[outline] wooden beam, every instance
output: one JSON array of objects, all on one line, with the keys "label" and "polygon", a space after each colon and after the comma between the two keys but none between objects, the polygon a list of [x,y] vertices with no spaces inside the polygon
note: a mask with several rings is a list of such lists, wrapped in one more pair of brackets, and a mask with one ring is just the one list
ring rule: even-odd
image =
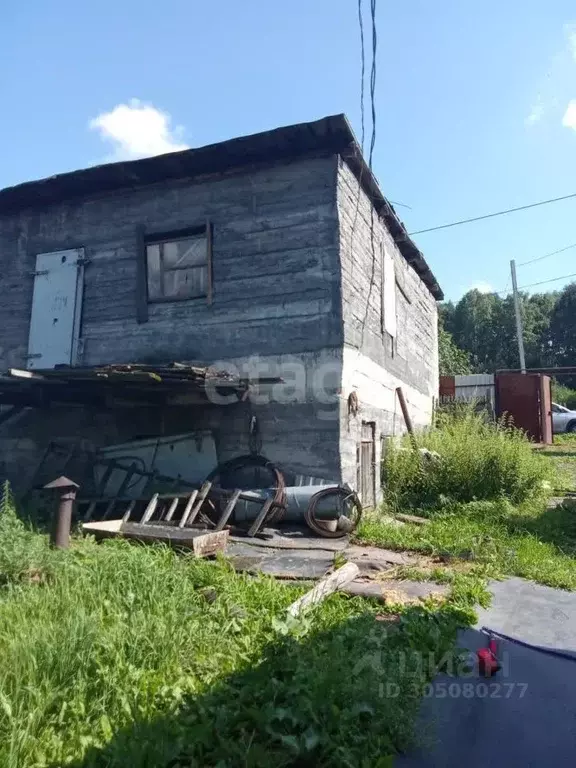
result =
[{"label": "wooden beam", "polygon": [[41,380],[45,379],[43,376],[32,371],[25,370],[14,368],[9,368],[9,374],[14,377],[19,378]]},{"label": "wooden beam", "polygon": [[258,531],[264,523],[268,515],[273,504],[273,499],[269,497],[265,502],[260,511],[249,530],[247,535],[252,538]]},{"label": "wooden beam", "polygon": [[136,505],[137,501],[134,499],[130,501],[122,518],[122,522],[128,522],[133,510]]},{"label": "wooden beam", "polygon": [[158,492],[152,496],[152,497],[145,510],[140,522],[143,525],[147,524],[154,512],[158,503],[159,496]]},{"label": "wooden beam", "polygon": [[327,577],[319,582],[315,587],[292,604],[288,609],[289,615],[296,617],[313,605],[317,604],[330,594],[356,578],[360,575],[360,570],[356,564],[352,563],[347,563]]},{"label": "wooden beam", "polygon": [[195,500],[198,494],[198,490],[193,490],[188,499],[181,519],[179,523],[179,527],[182,528],[185,526],[191,513]]},{"label": "wooden beam", "polygon": [[202,486],[199,492],[196,502],[191,510],[189,514],[189,518],[186,519],[182,525],[182,520],[180,526],[183,527],[187,522],[189,526],[194,522],[200,511],[202,505],[209,493],[213,484],[207,480]]},{"label": "wooden beam", "polygon": [[223,530],[234,509],[237,502],[241,494],[241,490],[235,490],[228,502],[215,528],[215,531],[219,531]]},{"label": "wooden beam", "polygon": [[407,430],[410,436],[410,439],[414,448],[417,449],[418,447],[414,433],[414,429],[402,388],[397,386],[396,391],[403,415]]},{"label": "wooden beam", "polygon": [[166,515],[165,520],[167,522],[171,521],[180,500],[180,496],[176,496],[176,497],[172,499],[170,506]]}]

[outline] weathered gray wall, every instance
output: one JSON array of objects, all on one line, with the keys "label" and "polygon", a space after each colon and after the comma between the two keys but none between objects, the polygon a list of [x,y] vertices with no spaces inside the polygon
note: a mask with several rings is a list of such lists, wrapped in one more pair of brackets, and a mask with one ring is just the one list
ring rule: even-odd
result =
[{"label": "weathered gray wall", "polygon": [[[397,386],[402,385],[415,426],[423,426],[430,422],[433,400],[438,390],[437,313],[436,302],[426,286],[402,256],[386,227],[376,214],[371,217],[371,203],[346,164],[341,161],[338,174],[338,200],[344,336],[341,417],[342,424],[340,445],[343,477],[349,482],[356,483],[356,445],[359,439],[362,421],[375,422],[377,468],[380,461],[382,437],[404,432],[404,423],[395,392]],[[396,287],[397,338],[394,357],[381,325],[382,245],[393,256],[396,276],[402,290]],[[347,398],[353,390],[359,398],[360,410],[356,418],[348,415]]]},{"label": "weathered gray wall", "polygon": [[[242,366],[251,355],[261,355],[269,365],[263,375],[280,375],[289,381],[292,368],[304,369],[305,385],[294,397],[252,407],[260,422],[263,453],[284,468],[299,473],[356,483],[356,446],[363,420],[377,422],[377,461],[380,457],[380,436],[404,430],[394,388],[403,385],[416,424],[426,424],[437,387],[436,303],[426,287],[401,256],[384,226],[374,217],[374,264],[370,234],[370,202],[345,164],[333,157],[310,159],[291,164],[192,182],[171,183],[57,206],[41,211],[26,211],[15,217],[0,217],[0,369],[25,365],[36,253],[83,246],[90,262],[85,271],[82,337],[85,341],[84,363],[185,360],[226,361]],[[207,427],[214,430],[221,461],[248,450],[246,404],[228,407],[180,408],[165,412],[32,411],[0,428],[0,474],[22,480],[47,441],[53,438],[84,439],[96,447],[147,434],[174,434]],[[203,299],[151,305],[149,322],[139,325],[136,319],[136,224],[143,223],[149,233],[192,226],[209,218],[214,224],[214,303],[209,307]],[[392,358],[381,334],[381,241],[394,256],[396,273],[410,302],[397,290],[398,333],[396,355]],[[350,417],[346,398],[353,391],[359,395],[360,413]]]},{"label": "weathered gray wall", "polygon": [[[85,344],[84,365],[125,361],[211,360],[244,355],[307,351],[336,346],[341,342],[335,175],[336,157],[306,159],[299,162],[192,181],[166,183],[90,199],[60,203],[44,210],[27,210],[13,216],[0,215],[0,284],[3,300],[0,306],[0,369],[25,365],[36,253],[83,247],[90,262],[85,271],[82,334]],[[214,225],[213,257],[214,299],[210,307],[203,298],[165,304],[151,304],[149,322],[139,325],[136,320],[136,224],[144,225],[148,234],[203,224],[208,217]]]},{"label": "weathered gray wall", "polygon": [[[0,217],[0,284],[4,301],[0,305],[0,369],[25,365],[36,253],[82,246],[90,263],[85,269],[82,335],[85,342],[84,365],[112,362],[191,360],[234,363],[242,367],[249,356],[258,355],[270,363],[261,375],[279,375],[290,382],[290,366],[302,367],[306,384],[294,401],[258,405],[253,408],[260,421],[263,453],[281,466],[303,474],[337,478],[339,470],[337,398],[328,403],[317,402],[313,392],[315,371],[327,365],[331,392],[340,389],[342,333],[336,200],[337,159],[329,156],[217,178],[155,186],[94,199],[58,205],[42,211],[25,211],[14,217]],[[220,459],[226,459],[248,450],[245,405],[219,408],[175,408],[162,415],[152,409],[109,412],[62,408],[28,412],[0,427],[0,474],[23,485],[50,439],[82,440],[95,448],[146,434],[174,434],[208,426],[215,431]],[[149,233],[202,224],[208,217],[214,225],[213,261],[214,299],[211,307],[203,299],[151,305],[148,323],[136,323],[136,224],[143,223]]]}]

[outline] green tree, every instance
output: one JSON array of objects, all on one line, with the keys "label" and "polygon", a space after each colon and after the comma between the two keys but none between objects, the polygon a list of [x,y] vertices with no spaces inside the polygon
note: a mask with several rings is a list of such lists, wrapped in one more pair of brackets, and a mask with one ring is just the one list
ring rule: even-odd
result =
[{"label": "green tree", "polygon": [[[490,373],[500,369],[520,368],[513,297],[509,295],[504,297],[494,294],[483,294],[475,290],[466,293],[457,304],[446,303],[440,307],[440,315],[447,331],[451,333],[457,346],[468,353],[473,371],[481,373]],[[550,325],[552,313],[558,299],[558,293],[521,295],[521,310],[523,319],[526,360],[528,367],[541,367],[555,364],[555,346],[551,336]]]},{"label": "green tree", "polygon": [[[561,292],[552,312],[549,331],[550,346],[556,364],[560,366],[576,366],[576,283],[571,283]],[[576,376],[562,382],[572,387],[576,387]]]},{"label": "green tree", "polygon": [[439,346],[439,363],[440,375],[449,375],[468,374],[472,372],[471,370],[469,354],[456,345],[452,336],[446,329],[439,325],[439,336],[438,340]]}]

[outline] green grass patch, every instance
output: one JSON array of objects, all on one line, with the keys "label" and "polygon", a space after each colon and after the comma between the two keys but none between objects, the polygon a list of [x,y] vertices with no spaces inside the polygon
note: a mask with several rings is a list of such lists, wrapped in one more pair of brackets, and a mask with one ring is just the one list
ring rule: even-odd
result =
[{"label": "green grass patch", "polygon": [[[235,573],[225,561],[207,563],[159,546],[141,546],[119,541],[74,540],[70,551],[51,551],[45,537],[28,530],[18,521],[8,500],[0,513],[0,765],[12,768],[163,766],[391,766],[390,755],[410,743],[422,688],[434,673],[434,665],[453,649],[457,628],[472,620],[473,591],[455,583],[455,599],[441,606],[435,603],[401,608],[394,624],[375,618],[393,610],[365,600],[335,594],[301,620],[286,620],[286,608],[305,588]],[[386,693],[393,682],[394,697]]]},{"label": "green grass patch", "polygon": [[364,521],[358,533],[359,540],[379,546],[417,551],[440,558],[447,555],[475,565],[475,575],[486,577],[501,577],[508,574],[520,576],[554,587],[576,590],[576,509],[570,501],[556,508],[548,508],[544,502],[527,503],[517,508],[506,499],[452,505],[427,513],[431,519],[427,525],[392,525],[375,516]]}]

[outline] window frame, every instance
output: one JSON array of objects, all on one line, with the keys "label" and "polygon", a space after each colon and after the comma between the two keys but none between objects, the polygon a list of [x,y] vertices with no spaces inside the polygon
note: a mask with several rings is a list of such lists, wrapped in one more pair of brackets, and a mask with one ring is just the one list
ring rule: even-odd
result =
[{"label": "window frame", "polygon": [[[145,322],[148,318],[148,304],[156,304],[205,300],[208,305],[212,304],[213,296],[212,260],[213,226],[209,219],[204,224],[166,231],[145,232],[143,227],[138,228],[137,236],[139,256],[138,299],[138,322]],[[165,272],[175,272],[190,269],[196,269],[207,268],[207,280],[206,293],[201,295],[176,297],[168,296],[150,297],[149,289],[148,246],[180,241],[194,237],[206,237],[206,263],[201,265],[164,268],[162,262],[162,249],[160,249],[160,267],[162,278]]]}]

